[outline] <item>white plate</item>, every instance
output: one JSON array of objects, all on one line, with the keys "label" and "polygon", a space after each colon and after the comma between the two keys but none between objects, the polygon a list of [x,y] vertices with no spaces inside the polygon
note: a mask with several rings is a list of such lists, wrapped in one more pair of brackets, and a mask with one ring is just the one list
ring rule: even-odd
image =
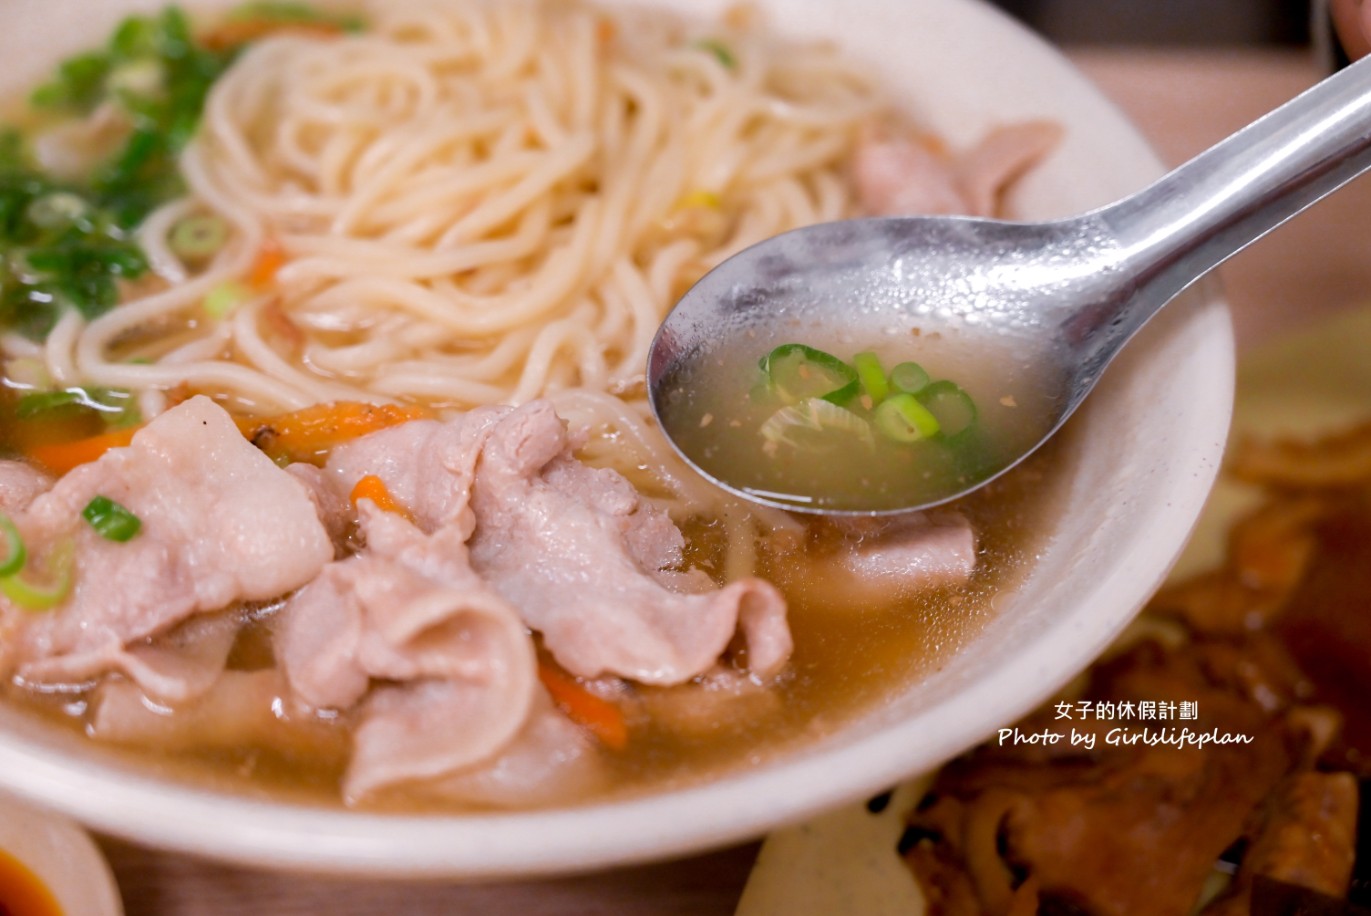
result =
[{"label": "white plate", "polygon": [[[1072,427],[1074,449],[1063,476],[1069,508],[1022,588],[999,605],[1000,617],[941,670],[848,728],[803,750],[692,788],[565,810],[472,816],[399,817],[319,809],[246,799],[163,781],[147,772],[92,760],[78,739],[0,708],[0,784],[101,828],[143,842],[266,867],[294,867],[354,874],[469,877],[545,874],[665,857],[749,837],[880,790],[948,758],[1026,712],[1093,658],[1127,622],[1164,577],[1187,536],[1217,471],[1231,413],[1233,338],[1226,309],[1207,287],[1161,314],[1115,364]],[[1017,212],[1038,217],[1066,215],[1099,205],[1137,189],[1160,173],[1158,161],[1126,120],[1055,51],[990,7],[968,0],[852,0],[762,0],[770,22],[793,35],[832,37],[884,79],[917,116],[957,146],[1001,121],[1047,116],[1066,126],[1066,143],[1017,191]],[[144,3],[71,0],[10,0],[0,47],[5,80],[32,80],[62,52],[98,41],[123,9]],[[729,0],[673,0],[664,4],[706,15],[723,8]]]}]

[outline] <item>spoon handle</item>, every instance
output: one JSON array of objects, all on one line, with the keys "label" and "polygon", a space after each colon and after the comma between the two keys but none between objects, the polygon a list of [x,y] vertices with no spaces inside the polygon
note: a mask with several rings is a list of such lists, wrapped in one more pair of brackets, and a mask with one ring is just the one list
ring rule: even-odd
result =
[{"label": "spoon handle", "polygon": [[1345,68],[1171,172],[1149,187],[1094,214],[1117,240],[1120,274],[1134,281],[1128,324],[1139,325],[1179,291],[1242,248],[1371,167],[1371,57]]}]

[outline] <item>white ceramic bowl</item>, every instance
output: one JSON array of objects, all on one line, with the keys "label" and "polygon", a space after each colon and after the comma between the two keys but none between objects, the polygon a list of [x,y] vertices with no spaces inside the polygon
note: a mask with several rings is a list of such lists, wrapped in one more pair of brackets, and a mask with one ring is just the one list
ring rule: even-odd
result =
[{"label": "white ceramic bowl", "polygon": [[6,794],[0,794],[0,849],[24,865],[52,894],[63,913],[85,916],[121,916],[124,908],[110,867],[91,837],[75,823],[65,817],[31,807]]},{"label": "white ceramic bowl", "polygon": [[[201,790],[91,758],[79,739],[0,708],[0,784],[101,829],[139,841],[250,864],[361,874],[485,877],[553,873],[670,856],[745,838],[874,792],[955,755],[1035,706],[1100,652],[1159,584],[1178,553],[1216,475],[1230,417],[1234,346],[1226,307],[1206,288],[1165,310],[1118,360],[1072,426],[1074,445],[1064,479],[1068,508],[1024,585],[1000,606],[1000,617],[941,670],[843,730],[798,752],[694,787],[566,810],[466,816],[384,816],[300,807]],[[1057,52],[991,8],[970,0],[852,0],[762,0],[774,26],[798,35],[831,37],[871,65],[916,115],[955,144],[970,143],[996,122],[1034,117],[1053,118],[1066,127],[1066,143],[1018,189],[1014,203],[1020,216],[1045,217],[1073,214],[1125,195],[1160,174],[1159,162],[1129,124]],[[151,5],[131,0],[9,0],[0,41],[6,85],[32,81],[61,53],[100,39],[123,10]],[[732,0],[658,0],[707,15]]]}]

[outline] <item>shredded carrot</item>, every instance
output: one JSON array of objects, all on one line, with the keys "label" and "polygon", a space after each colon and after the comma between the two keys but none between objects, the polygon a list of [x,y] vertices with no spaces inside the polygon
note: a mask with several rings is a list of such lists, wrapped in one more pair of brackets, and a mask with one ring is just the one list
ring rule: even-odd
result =
[{"label": "shredded carrot", "polygon": [[306,342],[305,334],[286,312],[280,296],[272,296],[260,310],[260,315],[266,327],[297,355],[302,350]]},{"label": "shredded carrot", "polygon": [[574,722],[589,731],[608,747],[615,750],[621,750],[626,747],[628,740],[628,730],[624,715],[618,706],[590,692],[573,677],[550,662],[539,659],[538,677],[560,710]]},{"label": "shredded carrot", "polygon": [[110,449],[129,445],[139,427],[128,427],[73,441],[33,444],[27,449],[29,457],[52,473],[60,476],[80,465],[94,461]]},{"label": "shredded carrot", "polygon": [[[360,402],[336,402],[317,405],[269,418],[239,418],[235,421],[241,433],[275,460],[304,461],[317,459],[337,445],[385,428],[413,420],[433,416],[427,408],[417,406],[373,405]],[[24,449],[30,458],[52,473],[60,476],[75,467],[96,460],[111,448],[127,446],[140,427],[129,427],[75,440],[26,444]]]},{"label": "shredded carrot", "polygon": [[261,245],[254,263],[249,273],[248,280],[253,289],[263,290],[272,285],[277,273],[286,261],[286,253],[280,242],[269,236]]},{"label": "shredded carrot", "polygon": [[340,24],[324,21],[286,21],[270,17],[260,17],[225,22],[199,37],[199,43],[211,50],[229,50],[271,35],[294,34],[315,37],[330,37],[340,35],[345,31]]},{"label": "shredded carrot", "polygon": [[350,501],[355,508],[360,499],[369,499],[382,511],[394,513],[408,519],[413,518],[407,509],[395,499],[380,477],[370,474],[361,478],[353,488],[350,495]]},{"label": "shredded carrot", "polygon": [[415,406],[373,405],[360,402],[334,402],[311,406],[300,410],[264,419],[241,419],[237,422],[242,433],[272,458],[278,460],[305,461],[317,459],[337,445],[385,428],[432,415],[427,409]]},{"label": "shredded carrot", "polygon": [[595,28],[595,36],[596,40],[601,47],[607,46],[611,44],[616,40],[618,32],[616,23],[612,20],[608,18],[600,18],[596,21]]}]

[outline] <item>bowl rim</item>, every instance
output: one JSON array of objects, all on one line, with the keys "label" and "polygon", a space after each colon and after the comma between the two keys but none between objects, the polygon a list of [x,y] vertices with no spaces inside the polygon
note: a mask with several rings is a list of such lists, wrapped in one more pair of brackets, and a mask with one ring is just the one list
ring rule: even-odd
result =
[{"label": "bowl rim", "polygon": [[[990,679],[963,687],[955,704],[949,702],[846,744],[784,753],[782,759],[677,789],[559,809],[452,815],[377,814],[266,800],[178,783],[116,763],[63,756],[37,733],[0,734],[0,768],[7,790],[77,818],[95,829],[149,845],[262,868],[395,878],[500,878],[553,875],[668,858],[751,838],[829,808],[874,794],[966,749],[1040,704],[1056,687],[1098,655],[1151,595],[1178,556],[1218,471],[1231,411],[1235,359],[1231,323],[1215,283],[1206,281],[1186,317],[1187,331],[1206,345],[1205,359],[1187,366],[1198,407],[1176,430],[1177,439],[1195,450],[1165,481],[1163,504],[1147,513],[1127,541],[1137,550],[1112,568],[1102,569],[1076,605],[1114,608],[1113,614],[1075,613],[1045,628]],[[979,41],[995,43],[1073,83],[1094,114],[1103,114],[1138,183],[1160,175],[1161,163],[1123,116],[1048,43],[980,0],[919,0],[906,6],[936,13],[954,31],[977,29]],[[1018,684],[1012,697],[1003,697],[1004,684]],[[807,0],[811,12],[824,0]]]},{"label": "bowl rim", "polygon": [[9,854],[31,871],[50,892],[64,912],[84,914],[88,916],[122,916],[124,909],[112,868],[92,837],[74,821],[48,810],[37,808],[6,792],[0,791],[0,851]]}]

